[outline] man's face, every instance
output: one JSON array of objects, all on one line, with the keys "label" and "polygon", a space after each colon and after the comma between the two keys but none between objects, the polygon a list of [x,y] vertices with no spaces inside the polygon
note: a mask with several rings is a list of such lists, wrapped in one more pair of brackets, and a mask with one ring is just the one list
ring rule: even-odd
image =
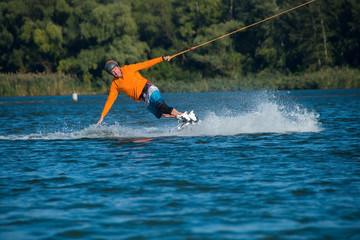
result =
[{"label": "man's face", "polygon": [[111,72],[112,75],[116,78],[120,78],[122,75],[122,73],[119,67],[117,65],[116,68],[115,66]]}]

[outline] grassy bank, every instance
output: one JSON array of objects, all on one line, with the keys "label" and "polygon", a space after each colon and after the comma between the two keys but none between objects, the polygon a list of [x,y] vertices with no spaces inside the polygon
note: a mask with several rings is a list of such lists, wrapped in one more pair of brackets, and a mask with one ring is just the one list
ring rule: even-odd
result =
[{"label": "grassy bank", "polygon": [[164,92],[201,92],[224,91],[236,91],[259,90],[265,89],[274,90],[289,90],[312,89],[343,89],[360,88],[360,70],[347,68],[330,68],[311,73],[306,73],[299,75],[287,75],[279,73],[268,73],[253,75],[248,75],[243,77],[229,78],[222,78],[220,77],[212,79],[196,79],[179,82],[180,81],[171,81],[157,80],[156,85]]},{"label": "grassy bank", "polygon": [[39,73],[37,74],[31,73],[27,74],[0,74],[0,96],[45,96],[66,95],[70,95],[74,91],[84,95],[85,94],[96,94],[100,92],[106,93],[106,88],[104,85],[93,87],[90,82],[84,82],[77,78],[71,76],[58,73],[51,74]]},{"label": "grassy bank", "polygon": [[[185,79],[181,81],[170,80],[152,79],[162,92],[172,93],[177,92],[199,92],[222,91],[240,91],[266,89],[290,90],[299,89],[335,89],[360,88],[360,70],[347,68],[330,68],[311,73],[307,73],[299,75],[287,75],[278,73],[274,74],[266,73],[233,78],[195,79]],[[0,96],[41,96],[68,95],[75,91],[82,95],[95,94],[106,94],[110,86],[110,77],[107,84],[103,82],[99,83],[95,86],[88,82],[84,82],[76,78],[62,74],[0,74]]]}]

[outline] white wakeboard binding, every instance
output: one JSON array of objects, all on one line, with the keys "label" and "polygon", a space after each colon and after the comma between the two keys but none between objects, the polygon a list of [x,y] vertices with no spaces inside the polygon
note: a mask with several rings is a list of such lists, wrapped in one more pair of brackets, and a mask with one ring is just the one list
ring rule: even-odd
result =
[{"label": "white wakeboard binding", "polygon": [[182,129],[184,126],[189,125],[193,125],[199,122],[199,120],[196,116],[193,110],[189,113],[187,111],[180,115],[177,115],[176,117],[179,121],[180,122],[181,120],[181,124],[178,126],[178,130]]}]

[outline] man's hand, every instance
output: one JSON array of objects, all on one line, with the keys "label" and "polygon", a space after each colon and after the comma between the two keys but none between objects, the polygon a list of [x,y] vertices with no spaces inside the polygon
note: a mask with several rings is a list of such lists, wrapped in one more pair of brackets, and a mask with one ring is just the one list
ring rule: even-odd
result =
[{"label": "man's hand", "polygon": [[162,58],[164,59],[162,60],[169,61],[171,60],[170,56],[163,56]]},{"label": "man's hand", "polygon": [[97,125],[101,124],[102,120],[103,122],[104,117],[102,115],[97,124]]}]

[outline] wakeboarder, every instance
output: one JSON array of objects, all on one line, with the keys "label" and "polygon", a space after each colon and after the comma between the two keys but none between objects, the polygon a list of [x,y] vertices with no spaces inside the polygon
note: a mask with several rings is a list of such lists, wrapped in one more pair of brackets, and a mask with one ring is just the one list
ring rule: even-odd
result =
[{"label": "wakeboarder", "polygon": [[133,99],[138,102],[143,101],[147,108],[147,110],[154,114],[156,118],[160,119],[162,116],[166,118],[175,118],[185,124],[195,123],[199,121],[192,110],[190,113],[185,112],[183,113],[178,111],[174,108],[167,105],[160,93],[159,89],[140,74],[139,71],[146,69],[163,61],[169,61],[172,59],[168,56],[163,56],[143,62],[124,66],[120,68],[118,63],[112,60],[108,61],[105,65],[106,72],[113,76],[113,79],[110,88],[109,94],[100,118],[97,124],[101,124],[107,114],[115,101],[119,93],[120,92]]}]

